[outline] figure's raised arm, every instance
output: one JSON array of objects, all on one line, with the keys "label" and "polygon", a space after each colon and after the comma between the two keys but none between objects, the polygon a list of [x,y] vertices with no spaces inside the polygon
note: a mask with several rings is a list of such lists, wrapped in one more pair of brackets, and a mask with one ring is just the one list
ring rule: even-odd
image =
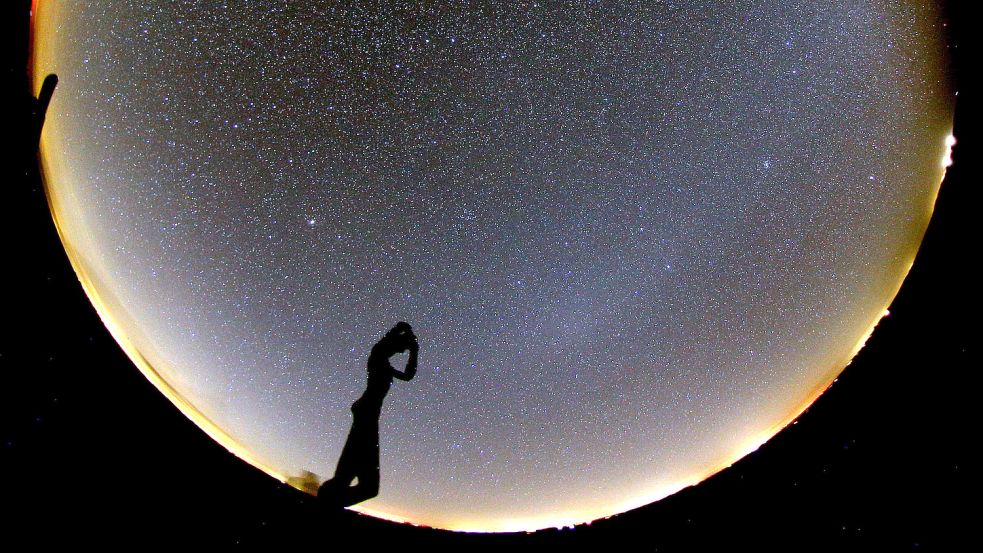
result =
[{"label": "figure's raised arm", "polygon": [[408,347],[409,351],[409,358],[406,367],[404,371],[393,370],[394,377],[404,381],[410,381],[415,375],[417,370],[418,360],[418,343],[415,337],[412,337]]}]

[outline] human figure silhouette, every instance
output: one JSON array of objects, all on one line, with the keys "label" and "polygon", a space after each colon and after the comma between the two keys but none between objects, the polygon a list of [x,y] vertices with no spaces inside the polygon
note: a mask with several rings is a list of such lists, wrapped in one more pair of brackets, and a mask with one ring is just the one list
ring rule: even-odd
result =
[{"label": "human figure silhouette", "polygon": [[[405,381],[411,380],[415,375],[417,367],[418,343],[410,325],[405,322],[399,322],[374,345],[369,355],[367,365],[367,385],[365,391],[352,405],[353,421],[348,437],[337,464],[333,478],[323,483],[318,490],[318,498],[327,505],[338,508],[350,506],[378,495],[380,483],[379,422],[383,402],[395,378]],[[409,351],[409,358],[404,371],[395,370],[389,362],[391,355]]]}]

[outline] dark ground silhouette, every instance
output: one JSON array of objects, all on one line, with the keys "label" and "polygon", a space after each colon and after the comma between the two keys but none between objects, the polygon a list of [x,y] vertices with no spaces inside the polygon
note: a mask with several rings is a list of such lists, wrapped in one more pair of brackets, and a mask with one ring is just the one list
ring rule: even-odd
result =
[{"label": "dark ground silhouette", "polygon": [[[725,550],[957,551],[976,541],[973,505],[977,479],[972,469],[976,389],[970,382],[980,361],[975,313],[979,312],[978,276],[968,268],[977,234],[978,129],[973,125],[977,95],[965,78],[956,115],[957,159],[940,194],[936,211],[917,260],[888,317],[844,374],[798,421],[750,455],[705,482],[652,505],[574,529],[495,535],[453,533],[390,523],[342,510],[338,517],[325,517],[313,497],[284,485],[233,456],[189,421],[136,370],[104,327],[80,287],[56,235],[36,171],[31,170],[36,142],[29,128],[12,123],[4,129],[28,154],[3,167],[3,233],[9,246],[2,288],[22,301],[8,302],[4,316],[10,328],[0,339],[0,492],[7,510],[0,527],[8,543],[30,543],[36,548],[85,543],[120,544],[129,549],[166,546],[298,548],[356,541],[364,546],[427,547],[434,550],[533,550],[639,548],[649,551]],[[5,90],[4,108],[15,122],[26,105],[25,65],[29,0],[13,0],[3,5]],[[955,4],[950,27],[968,37],[973,21],[970,3]],[[952,50],[955,68],[970,67],[962,48]]]},{"label": "dark ground silhouette", "polygon": [[[367,366],[367,385],[365,391],[352,405],[353,421],[350,432],[339,459],[334,476],[319,487],[318,498],[329,507],[346,507],[366,500],[378,495],[380,483],[379,422],[383,402],[395,378],[408,382],[414,377],[417,367],[418,343],[410,325],[400,321],[374,345],[369,356]],[[405,371],[396,370],[389,362],[390,356],[409,351],[409,357]],[[356,485],[350,485],[357,479]]]}]

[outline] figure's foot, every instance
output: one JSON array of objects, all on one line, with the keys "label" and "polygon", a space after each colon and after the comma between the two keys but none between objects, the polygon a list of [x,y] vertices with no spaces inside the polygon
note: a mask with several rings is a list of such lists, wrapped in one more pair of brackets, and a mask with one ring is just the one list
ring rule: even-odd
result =
[{"label": "figure's foot", "polygon": [[317,497],[319,504],[326,508],[333,510],[343,509],[343,507],[341,499],[343,495],[336,482],[328,480],[319,487],[317,493]]}]

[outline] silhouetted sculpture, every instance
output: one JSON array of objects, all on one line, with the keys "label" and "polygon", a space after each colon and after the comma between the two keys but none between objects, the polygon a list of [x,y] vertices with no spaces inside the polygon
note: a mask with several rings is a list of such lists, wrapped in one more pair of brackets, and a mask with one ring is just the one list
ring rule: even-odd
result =
[{"label": "silhouetted sculpture", "polygon": [[[332,507],[347,507],[374,497],[378,494],[380,485],[379,420],[383,402],[395,377],[404,381],[410,381],[416,373],[418,352],[418,343],[410,325],[400,321],[374,345],[368,358],[367,369],[367,385],[365,391],[352,405],[353,421],[349,434],[336,467],[333,478],[323,483],[318,490],[318,499]],[[404,371],[395,370],[388,361],[391,356],[409,350],[409,358]],[[356,485],[350,485],[357,478]]]}]

